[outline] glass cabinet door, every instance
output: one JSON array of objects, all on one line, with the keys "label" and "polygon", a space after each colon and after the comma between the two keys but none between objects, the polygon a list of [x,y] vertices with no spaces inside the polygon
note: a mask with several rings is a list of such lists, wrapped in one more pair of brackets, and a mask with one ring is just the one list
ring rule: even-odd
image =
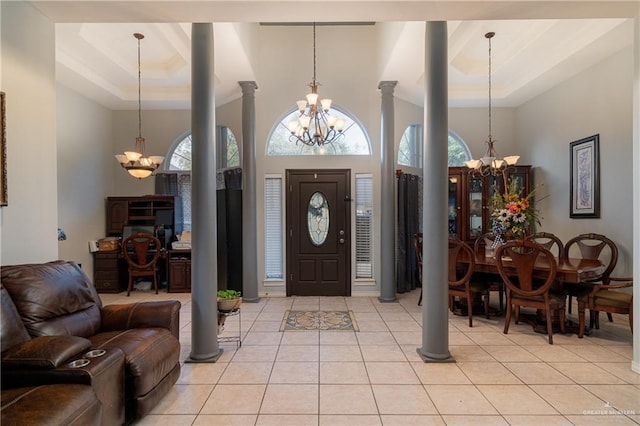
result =
[{"label": "glass cabinet door", "polygon": [[483,233],[483,179],[472,177],[469,180],[469,190],[468,194],[469,198],[469,211],[468,215],[469,239],[475,239]]},{"label": "glass cabinet door", "polygon": [[453,237],[462,238],[460,234],[461,232],[460,220],[461,218],[460,213],[461,209],[459,192],[460,193],[461,180],[459,176],[449,176],[448,189],[448,234]]}]

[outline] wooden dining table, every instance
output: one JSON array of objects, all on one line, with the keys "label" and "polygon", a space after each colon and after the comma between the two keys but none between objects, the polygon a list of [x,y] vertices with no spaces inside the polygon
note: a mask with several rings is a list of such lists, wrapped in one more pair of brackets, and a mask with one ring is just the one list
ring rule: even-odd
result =
[{"label": "wooden dining table", "polygon": [[[558,291],[563,291],[563,284],[582,285],[586,287],[592,286],[592,282],[597,280],[603,273],[606,267],[600,260],[576,258],[556,258],[555,260],[557,265],[556,276]],[[498,279],[500,279],[496,260],[492,251],[488,250],[488,253],[481,247],[475,254],[474,272],[479,272],[498,275]],[[538,273],[543,278],[547,276],[548,271],[550,268],[547,258],[541,256],[535,261],[533,272],[535,277]],[[531,322],[535,331],[545,334],[547,333],[544,314],[539,313]],[[574,323],[570,320],[566,320],[565,328],[567,332],[578,332],[578,325]],[[465,252],[461,252],[458,259],[459,262],[466,263],[470,262]],[[557,315],[554,319],[554,332],[559,329]],[[504,265],[507,272],[509,271],[509,260],[505,259]],[[584,334],[589,334],[587,329]],[[513,270],[515,276],[515,266]]]}]

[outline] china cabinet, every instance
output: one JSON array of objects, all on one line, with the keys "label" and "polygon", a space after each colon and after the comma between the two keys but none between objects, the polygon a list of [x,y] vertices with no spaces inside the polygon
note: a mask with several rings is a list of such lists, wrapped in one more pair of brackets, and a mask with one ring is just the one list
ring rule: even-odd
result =
[{"label": "china cabinet", "polygon": [[[504,191],[505,180],[502,175],[476,177],[470,174],[467,167],[449,167],[448,198],[448,235],[457,237],[464,241],[471,242],[484,233],[491,232],[490,218],[491,214],[491,198],[495,191]],[[531,166],[513,166],[507,173],[507,181],[515,179],[518,187],[523,189],[523,195],[528,194],[531,189]]]}]

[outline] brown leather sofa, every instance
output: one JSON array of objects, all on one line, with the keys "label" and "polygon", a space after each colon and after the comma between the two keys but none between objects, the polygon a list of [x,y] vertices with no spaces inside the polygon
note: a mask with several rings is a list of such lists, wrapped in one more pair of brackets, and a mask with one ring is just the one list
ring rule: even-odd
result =
[{"label": "brown leather sofa", "polygon": [[[179,315],[180,303],[176,300],[103,306],[93,284],[76,263],[64,261],[55,261],[50,263],[1,266],[2,298],[2,378],[3,396],[6,388],[57,383],[77,383],[90,384],[102,406],[102,424],[119,424],[139,419],[148,413],[176,382],[180,373]],[[90,364],[79,368],[71,368],[68,361],[81,358],[89,359]],[[100,357],[88,358],[87,351],[103,349],[106,353]],[[16,315],[6,315],[5,304],[15,306]],[[25,364],[25,358],[36,358],[35,365]]]}]

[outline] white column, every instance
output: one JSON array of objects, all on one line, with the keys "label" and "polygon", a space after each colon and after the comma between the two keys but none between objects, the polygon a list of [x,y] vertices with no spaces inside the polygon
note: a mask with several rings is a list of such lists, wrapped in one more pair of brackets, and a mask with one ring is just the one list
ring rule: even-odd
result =
[{"label": "white column", "polygon": [[633,95],[633,146],[632,150],[633,162],[633,265],[634,284],[633,289],[633,309],[635,313],[633,321],[633,349],[632,370],[640,374],[640,315],[638,314],[640,311],[640,16],[636,16],[634,24],[634,72]]},{"label": "white column", "polygon": [[425,362],[453,362],[448,347],[448,238],[447,215],[448,155],[448,135],[447,22],[426,22],[425,41],[425,140],[423,176],[423,254],[423,270],[422,347],[416,350]]},{"label": "white column", "polygon": [[192,262],[191,266],[192,280],[192,348],[190,356],[185,362],[216,362],[223,352],[218,343],[217,336],[217,227],[216,200],[216,152],[214,138],[215,130],[214,57],[213,28],[211,23],[192,23],[192,87],[191,91],[192,129]]}]

